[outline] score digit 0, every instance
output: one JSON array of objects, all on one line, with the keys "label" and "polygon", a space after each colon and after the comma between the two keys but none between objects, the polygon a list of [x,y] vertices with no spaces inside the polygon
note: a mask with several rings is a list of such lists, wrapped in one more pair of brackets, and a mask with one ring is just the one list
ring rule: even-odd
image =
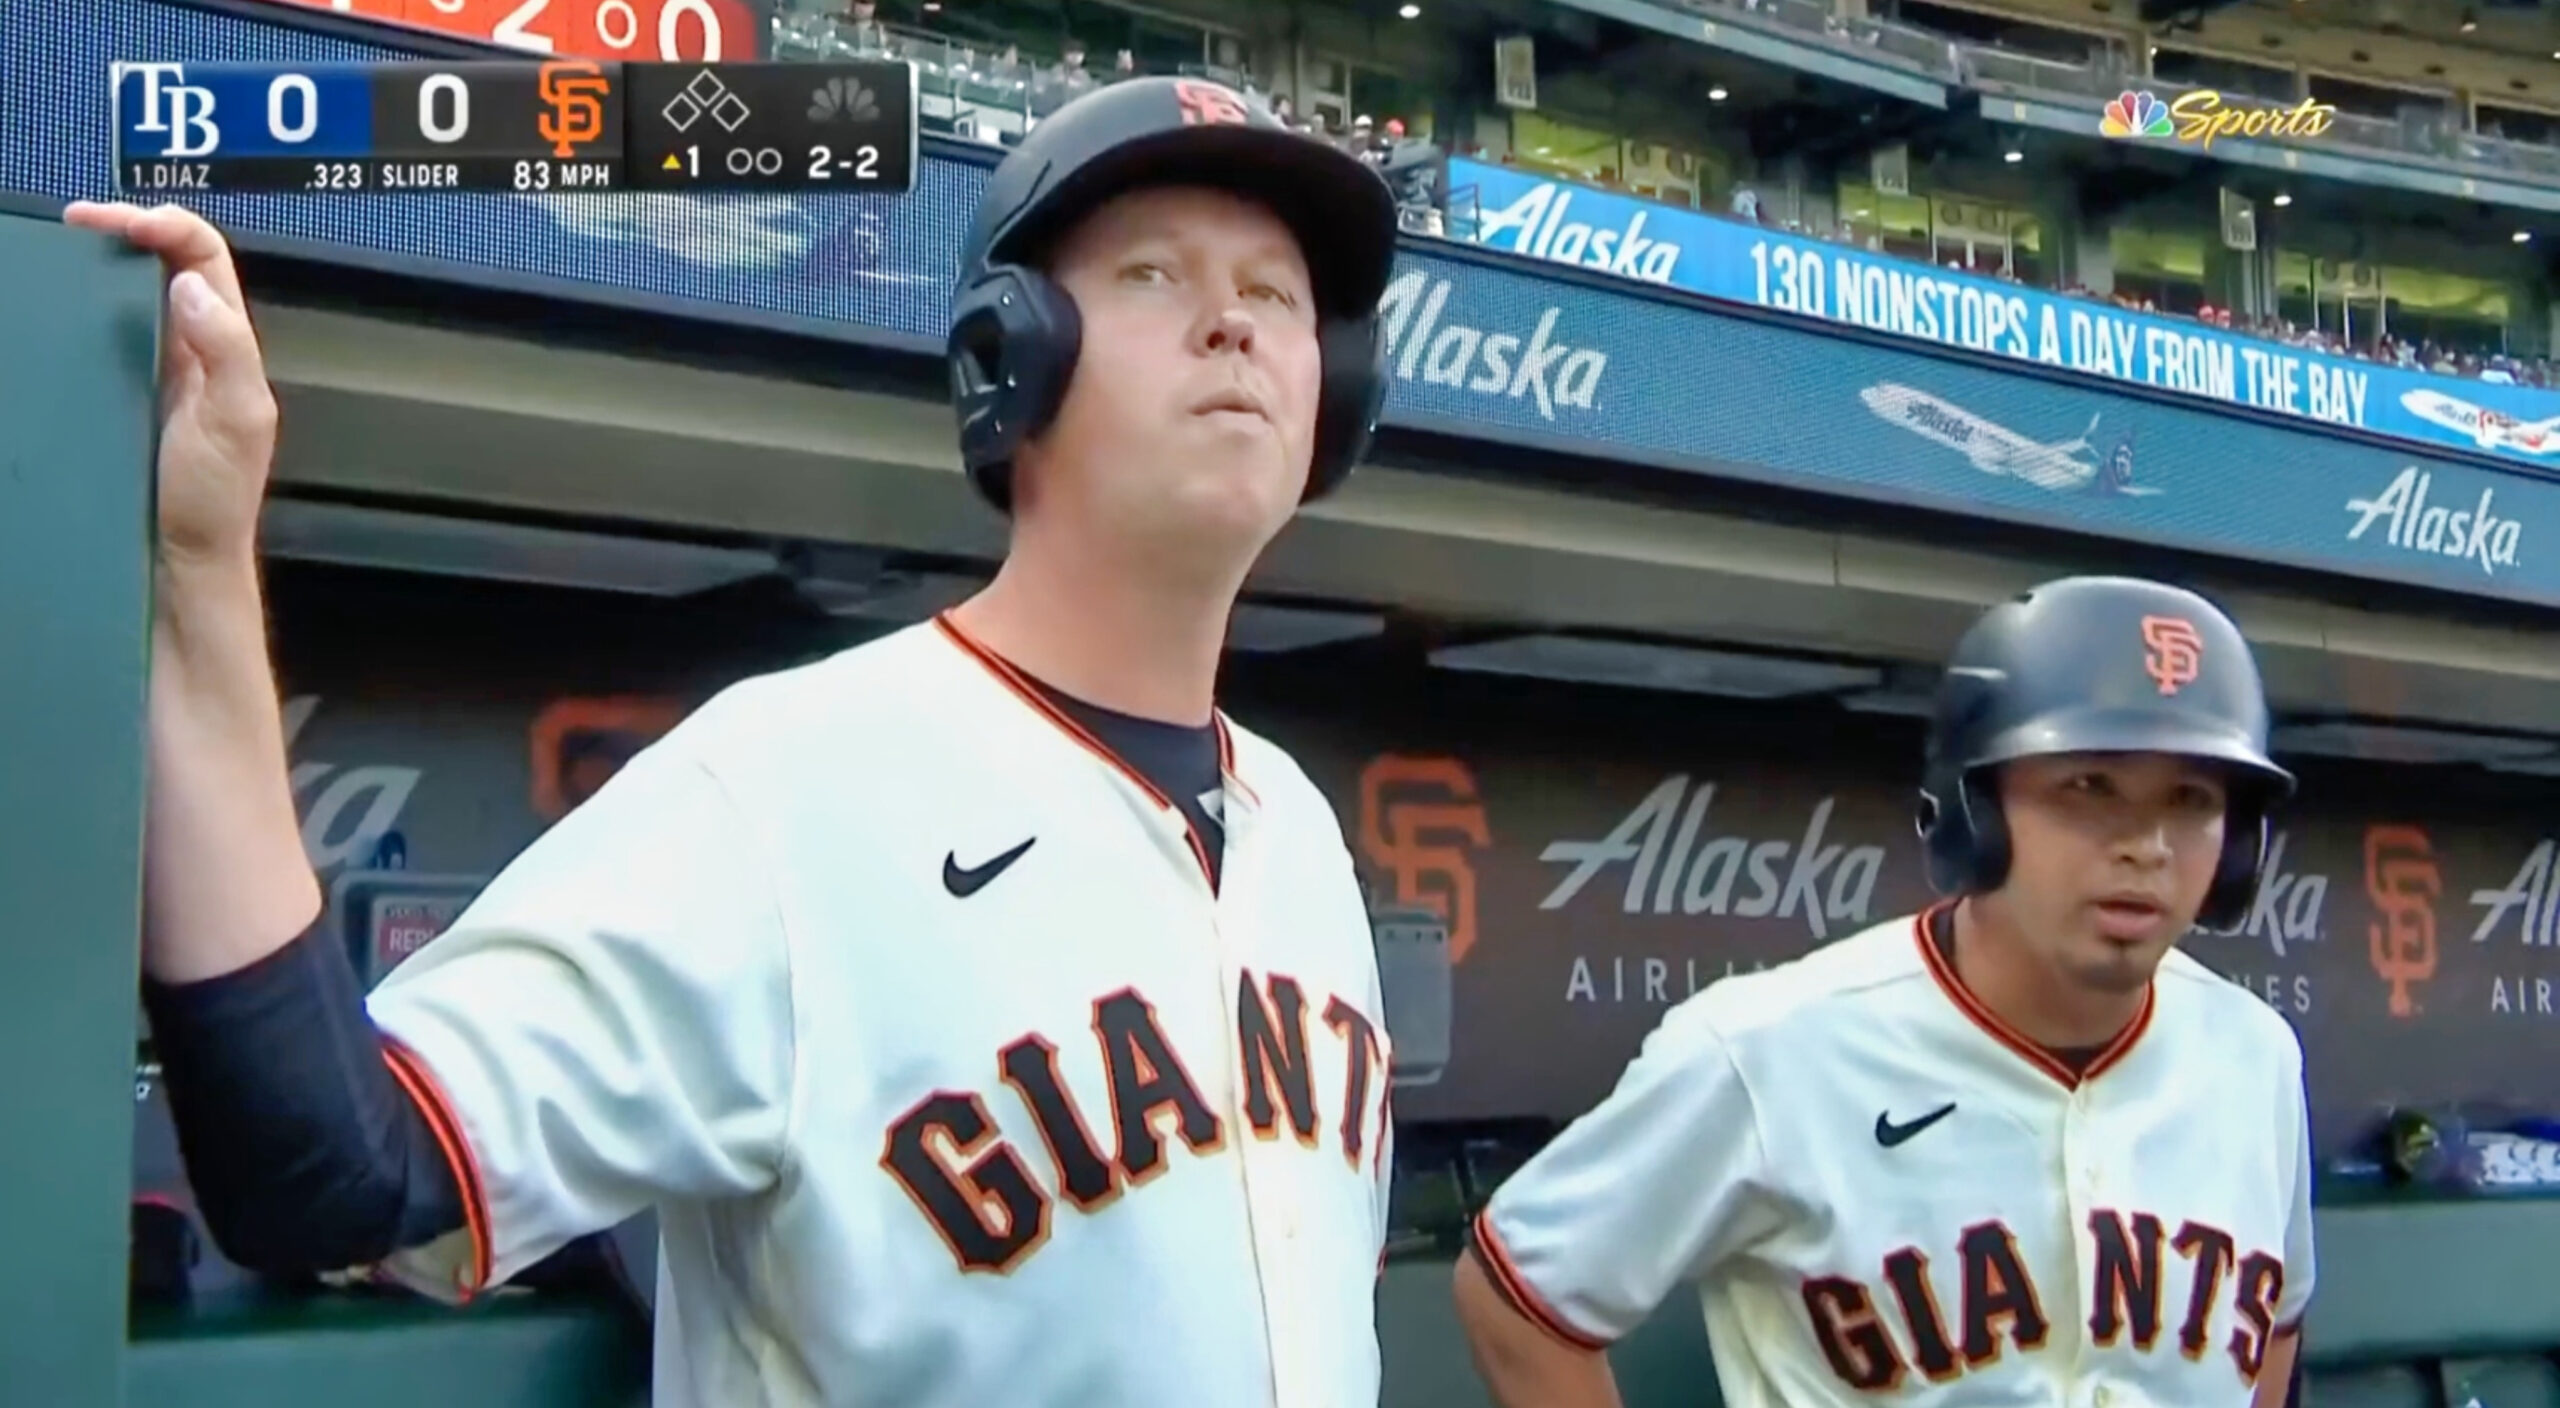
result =
[{"label": "score digit 0", "polygon": [[[421,83],[418,94],[418,129],[427,140],[444,146],[459,142],[468,132],[470,125],[470,87],[462,78],[452,73],[438,73],[426,77]],[[448,95],[449,122],[438,120],[438,94]]]},{"label": "score digit 0", "polygon": [[[317,132],[321,108],[318,87],[310,75],[298,72],[281,74],[268,85],[266,96],[267,133],[273,141],[290,145],[307,141]],[[428,140],[442,145],[460,141],[468,132],[470,120],[470,92],[467,83],[454,73],[436,73],[423,80],[418,91],[417,129]],[[438,94],[449,95],[449,113],[439,116]],[[298,112],[288,114],[288,100],[298,101]]]},{"label": "score digit 0", "polygon": [[[417,129],[425,139],[443,146],[461,142],[471,127],[470,87],[462,77],[449,71],[427,75],[419,85],[417,96]],[[285,73],[273,80],[266,91],[268,135],[278,143],[299,143],[309,140],[317,130],[320,114],[319,88],[307,73]],[[287,98],[299,99],[299,121],[288,122]]]}]

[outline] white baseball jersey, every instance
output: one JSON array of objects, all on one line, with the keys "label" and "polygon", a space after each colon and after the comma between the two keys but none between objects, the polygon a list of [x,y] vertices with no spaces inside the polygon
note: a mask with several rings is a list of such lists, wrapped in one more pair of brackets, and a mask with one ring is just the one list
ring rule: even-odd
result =
[{"label": "white baseball jersey", "polygon": [[506,1279],[566,1243],[655,1205],[661,1222],[655,1401],[702,1408],[1151,1404],[1239,1408],[1340,1408],[1377,1402],[1374,1298],[1386,1220],[1389,1050],[1367,918],[1335,813],[1276,746],[1223,724],[1226,846],[1217,894],[1179,811],[998,660],[940,621],[724,691],[508,866],[448,932],[397,969],[369,1001],[404,1079],[448,1133],[472,1226],[394,1262],[401,1279],[448,1298]]},{"label": "white baseball jersey", "polygon": [[1877,1402],[2089,1408],[2211,1408],[2249,1404],[2268,1344],[2293,1328],[2314,1286],[2310,1173],[2299,1042],[2283,1019],[2248,993],[2174,950],[2160,968],[2141,1016],[2078,1077],[1987,1011],[1962,987],[1919,922],[1905,918],[1850,937],[1791,964],[1717,982],[1672,1009],[1606,1099],[1501,1186],[1476,1226],[1478,1255],[1515,1301],[1560,1338],[1595,1349],[1632,1331],[1682,1282],[1698,1285],[1725,1401],[1735,1408],[1843,1408]]}]

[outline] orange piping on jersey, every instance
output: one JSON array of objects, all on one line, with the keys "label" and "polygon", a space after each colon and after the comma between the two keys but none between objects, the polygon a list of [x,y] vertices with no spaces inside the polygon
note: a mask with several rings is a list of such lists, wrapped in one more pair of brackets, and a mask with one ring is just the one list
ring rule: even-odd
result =
[{"label": "orange piping on jersey", "polygon": [[1929,933],[1934,915],[1952,908],[1953,901],[1937,904],[1914,918],[1914,937],[1928,971],[1956,1007],[1983,1031],[2068,1089],[2075,1089],[2121,1060],[2147,1030],[2155,1005],[2155,992],[2147,986],[2137,1014],[2080,1074],[2053,1057],[2042,1045],[2022,1034],[1986,1006],[1965,986]]},{"label": "orange piping on jersey", "polygon": [[[1078,722],[1055,707],[1022,670],[973,639],[945,612],[934,617],[934,624],[951,641],[1048,722],[1134,783],[1160,808],[1175,815],[1184,816],[1175,802]],[[1205,879],[1216,874],[1201,839],[1185,817],[1187,841]],[[1213,714],[1220,750],[1222,772],[1229,769],[1231,750],[1224,718]]]},{"label": "orange piping on jersey", "polygon": [[1487,1214],[1479,1211],[1473,1222],[1472,1241],[1480,1262],[1501,1291],[1529,1320],[1553,1337],[1575,1349],[1590,1352],[1606,1351],[1609,1343],[1572,1327],[1526,1282],[1504,1247]]},{"label": "orange piping on jersey", "polygon": [[488,1285],[492,1272],[492,1246],[485,1190],[474,1156],[442,1088],[413,1051],[387,1036],[382,1038],[385,1062],[424,1118],[437,1139],[460,1192],[472,1253],[468,1283],[458,1289],[465,1304]]}]

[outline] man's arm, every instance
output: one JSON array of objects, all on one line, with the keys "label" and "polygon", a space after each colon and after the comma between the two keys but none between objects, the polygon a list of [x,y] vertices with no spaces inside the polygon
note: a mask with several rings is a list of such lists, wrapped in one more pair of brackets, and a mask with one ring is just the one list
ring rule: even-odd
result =
[{"label": "man's arm", "polygon": [[1498,1189],[1476,1221],[1471,1248],[1458,1269],[1455,1295],[1481,1373],[1505,1408],[1614,1407],[1617,1399],[1604,1350],[1648,1318],[1671,1291],[1757,1240],[1776,1224],[1776,1199],[1752,1099],[1701,995],[1672,1009],[1605,1101],[1568,1127]]},{"label": "man's arm", "polygon": [[1512,1296],[1498,1287],[1471,1246],[1458,1259],[1455,1294],[1459,1319],[1469,1341],[1475,1365],[1501,1408],[1621,1408],[1612,1371],[1603,1348],[1568,1342],[1531,1317]]},{"label": "man's arm", "polygon": [[300,837],[259,581],[256,529],[275,442],[277,410],[229,251],[215,228],[186,209],[72,203],[65,223],[122,239],[159,257],[170,278],[162,359],[141,949],[147,1003],[189,1172],[218,1245],[238,1262],[272,1272],[325,1269],[441,1232],[458,1207],[423,1123],[400,1091],[365,1018],[348,957],[310,932],[323,904]]},{"label": "man's arm", "polygon": [[2286,1408],[2293,1401],[2300,1337],[2297,1331],[2281,1334],[2271,1341],[2264,1355],[2261,1372],[2253,1397],[2253,1408]]},{"label": "man's arm", "polygon": [[505,1281],[577,1237],[612,1226],[664,1200],[728,1201],[769,1190],[786,1160],[797,1063],[796,1014],[789,949],[770,859],[781,844],[700,756],[768,726],[736,692],[713,701],[635,759],[501,871],[447,931],[396,968],[365,1000],[404,1088],[438,1132],[466,1210],[464,1233],[395,1257],[389,1267],[417,1290],[459,1297]]},{"label": "man's arm", "polygon": [[398,1084],[366,1011],[346,946],[325,931],[314,930],[242,969],[185,985],[145,981],[144,996],[184,1167],[205,1224],[226,1258],[269,1274],[310,1274],[377,1262],[401,1248],[425,1244],[467,1224],[465,1206],[433,1129]]},{"label": "man's arm", "polygon": [[2312,1193],[2316,1170],[2311,1143],[2299,1040],[2291,1048],[2289,1103],[2293,1138],[2292,1182],[2284,1248],[2284,1281],[2274,1312],[2275,1332],[2264,1354],[2254,1401],[2255,1408],[2286,1408],[2294,1387],[2303,1321],[2316,1286],[2317,1270]]},{"label": "man's arm", "polygon": [[66,222],[120,237],[159,256],[171,276],[163,360],[145,860],[144,969],[163,982],[189,982],[234,972],[276,952],[307,928],[321,908],[319,886],[301,844],[258,580],[256,529],[274,450],[277,410],[228,248],[215,228],[183,208],[76,204],[66,210]]},{"label": "man's arm", "polygon": [[219,1242],[264,1269],[315,1269],[384,1254],[422,1290],[464,1296],[664,1197],[740,1195],[766,1185],[778,1165],[788,1119],[793,1010],[780,919],[748,827],[705,767],[670,750],[646,756],[508,867],[452,929],[365,1000],[344,952],[310,929],[322,901],[299,835],[257,573],[256,528],[274,446],[276,409],[230,255],[218,231],[188,210],[74,203],[64,218],[157,254],[173,277],[163,363],[143,951],[149,1003],[182,1147]]}]

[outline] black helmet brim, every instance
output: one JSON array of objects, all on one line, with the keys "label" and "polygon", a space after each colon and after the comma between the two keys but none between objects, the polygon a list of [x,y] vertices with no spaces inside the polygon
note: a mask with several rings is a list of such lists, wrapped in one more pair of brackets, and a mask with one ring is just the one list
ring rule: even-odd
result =
[{"label": "black helmet brim", "polygon": [[2152,709],[2118,705],[2066,710],[2040,716],[1995,735],[1969,761],[1973,767],[1990,767],[2034,757],[2079,753],[2157,753],[2191,758],[2227,768],[2246,784],[2266,790],[2263,800],[2272,803],[2289,799],[2297,785],[2294,776],[2262,753],[2248,737],[2208,720]]},{"label": "black helmet brim", "polygon": [[1027,208],[1003,230],[984,257],[991,263],[1042,265],[1060,239],[1100,207],[1118,196],[1140,189],[1193,186],[1222,190],[1266,205],[1290,228],[1305,261],[1321,315],[1356,319],[1373,314],[1392,275],[1397,226],[1394,196],[1380,172],[1350,153],[1288,129],[1237,124],[1204,124],[1161,131],[1121,143],[1062,175],[1053,189],[1038,190]]}]

